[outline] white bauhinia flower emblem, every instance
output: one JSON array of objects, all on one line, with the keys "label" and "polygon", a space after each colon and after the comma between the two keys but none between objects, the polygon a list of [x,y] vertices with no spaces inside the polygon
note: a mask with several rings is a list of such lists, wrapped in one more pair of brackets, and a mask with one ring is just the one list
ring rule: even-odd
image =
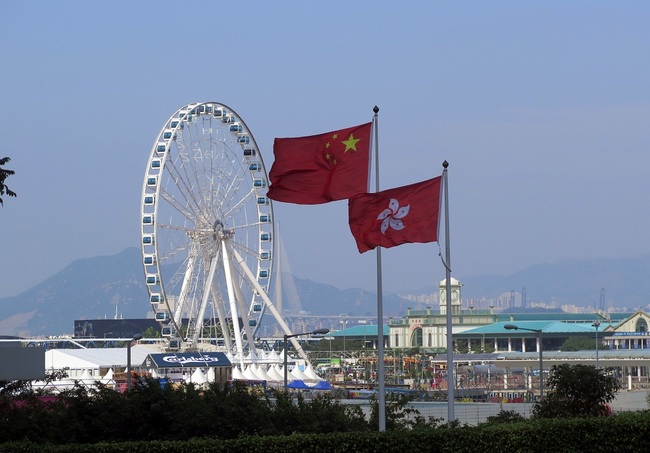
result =
[{"label": "white bauhinia flower emblem", "polygon": [[389,227],[397,230],[402,230],[405,226],[401,219],[405,217],[409,213],[410,205],[407,205],[400,208],[398,200],[394,199],[390,199],[388,208],[382,211],[376,220],[382,220],[381,229],[382,234],[385,234]]}]

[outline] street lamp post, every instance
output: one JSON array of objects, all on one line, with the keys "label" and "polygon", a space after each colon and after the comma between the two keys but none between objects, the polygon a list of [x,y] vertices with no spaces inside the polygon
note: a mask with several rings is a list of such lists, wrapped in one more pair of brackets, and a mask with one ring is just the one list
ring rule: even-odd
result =
[{"label": "street lamp post", "polygon": [[330,336],[326,337],[322,337],[327,340],[328,340],[329,344],[329,366],[331,369],[332,363],[332,342],[334,339],[334,337]]},{"label": "street lamp post", "polygon": [[599,369],[599,352],[598,333],[598,329],[601,324],[601,321],[597,320],[592,323],[592,325],[595,329],[596,335],[596,369]]},{"label": "street lamp post", "polygon": [[287,340],[290,338],[307,335],[324,335],[329,333],[329,329],[319,329],[309,332],[300,333],[294,334],[284,335],[284,389],[286,392],[287,388],[288,373],[287,366],[287,346],[288,348]]},{"label": "street lamp post", "polygon": [[366,350],[366,326],[367,320],[359,320],[358,322],[363,325],[364,338],[363,347],[362,349]]},{"label": "street lamp post", "polygon": [[128,341],[127,346],[127,365],[126,376],[127,380],[126,383],[126,387],[127,391],[130,390],[132,381],[131,374],[131,351],[132,343],[139,340],[143,338],[143,335],[139,334],[135,334],[132,339]]},{"label": "street lamp post", "polygon": [[539,379],[540,395],[540,399],[543,398],[544,385],[543,382],[543,366],[542,343],[542,329],[532,329],[520,327],[516,325],[512,324],[507,324],[503,327],[508,330],[524,330],[534,332],[538,334],[539,342]]}]

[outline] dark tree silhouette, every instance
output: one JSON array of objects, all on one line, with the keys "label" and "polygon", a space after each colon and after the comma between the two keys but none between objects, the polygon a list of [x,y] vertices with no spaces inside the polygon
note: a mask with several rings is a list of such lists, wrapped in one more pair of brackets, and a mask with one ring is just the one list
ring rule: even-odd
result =
[{"label": "dark tree silhouette", "polygon": [[[10,161],[10,157],[0,158],[0,196],[6,194],[11,197],[16,197],[16,193],[11,190],[6,186],[5,181],[9,176],[14,174],[15,172],[11,170],[3,168],[6,163]],[[3,205],[3,199],[0,197],[0,205]]]}]

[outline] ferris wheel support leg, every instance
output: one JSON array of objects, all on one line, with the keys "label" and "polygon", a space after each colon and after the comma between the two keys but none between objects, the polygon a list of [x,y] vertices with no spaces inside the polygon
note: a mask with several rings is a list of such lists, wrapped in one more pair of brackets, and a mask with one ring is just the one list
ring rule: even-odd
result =
[{"label": "ferris wheel support leg", "polygon": [[[246,336],[249,349],[251,353],[251,357],[254,362],[257,357],[257,350],[255,346],[254,337],[252,332],[248,323],[244,322],[243,326]],[[247,310],[243,304],[244,298],[238,285],[234,285],[236,300],[240,313],[246,313]]]},{"label": "ferris wheel support leg", "polygon": [[[217,314],[220,326],[222,332],[226,333],[228,330],[226,319],[222,309],[221,304],[216,304]],[[229,351],[232,347],[232,343],[230,335],[223,334],[223,338],[225,343],[226,349]],[[213,300],[218,300],[216,292],[213,284],[211,287],[211,292]]]},{"label": "ferris wheel support leg", "polygon": [[[173,316],[173,321],[177,332],[181,333],[180,327],[182,323],[182,315],[190,285],[191,278],[193,274],[197,255],[196,244],[192,243],[190,251],[188,255],[188,264],[186,269],[177,303],[176,309]],[[167,298],[165,298],[168,310],[172,311]]]},{"label": "ferris wheel support leg", "polygon": [[[232,251],[237,262],[244,271],[251,284],[253,284],[255,288],[258,292],[286,335],[291,335],[292,333],[288,326],[285,322],[282,317],[273,304],[266,293],[254,277],[252,273],[242,258],[237,251],[233,249]],[[307,355],[304,351],[295,337],[288,338],[296,350],[303,359],[309,362]]]},{"label": "ferris wheel support leg", "polygon": [[208,278],[206,279],[204,291],[195,326],[194,325],[195,330],[193,334],[192,345],[196,346],[198,343],[198,339],[202,331],[203,327],[204,318],[205,312],[208,302],[210,298],[210,290],[216,269],[218,261],[217,256],[212,256],[211,263]]},{"label": "ferris wheel support leg", "polygon": [[223,246],[223,256],[224,270],[227,289],[231,311],[232,323],[235,334],[235,338],[237,349],[237,354],[240,359],[240,365],[243,371],[244,367],[244,357],[241,333],[238,320],[239,318],[236,305],[232,279],[232,272],[230,260],[227,248]]}]

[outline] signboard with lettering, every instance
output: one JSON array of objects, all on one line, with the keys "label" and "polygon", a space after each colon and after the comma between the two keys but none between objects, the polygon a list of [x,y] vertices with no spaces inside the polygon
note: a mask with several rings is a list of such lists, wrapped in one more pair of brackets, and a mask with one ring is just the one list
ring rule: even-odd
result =
[{"label": "signboard with lettering", "polygon": [[232,366],[225,353],[219,352],[187,352],[183,353],[163,353],[149,354],[146,358],[142,366],[149,368],[192,368],[215,367],[228,367]]}]

